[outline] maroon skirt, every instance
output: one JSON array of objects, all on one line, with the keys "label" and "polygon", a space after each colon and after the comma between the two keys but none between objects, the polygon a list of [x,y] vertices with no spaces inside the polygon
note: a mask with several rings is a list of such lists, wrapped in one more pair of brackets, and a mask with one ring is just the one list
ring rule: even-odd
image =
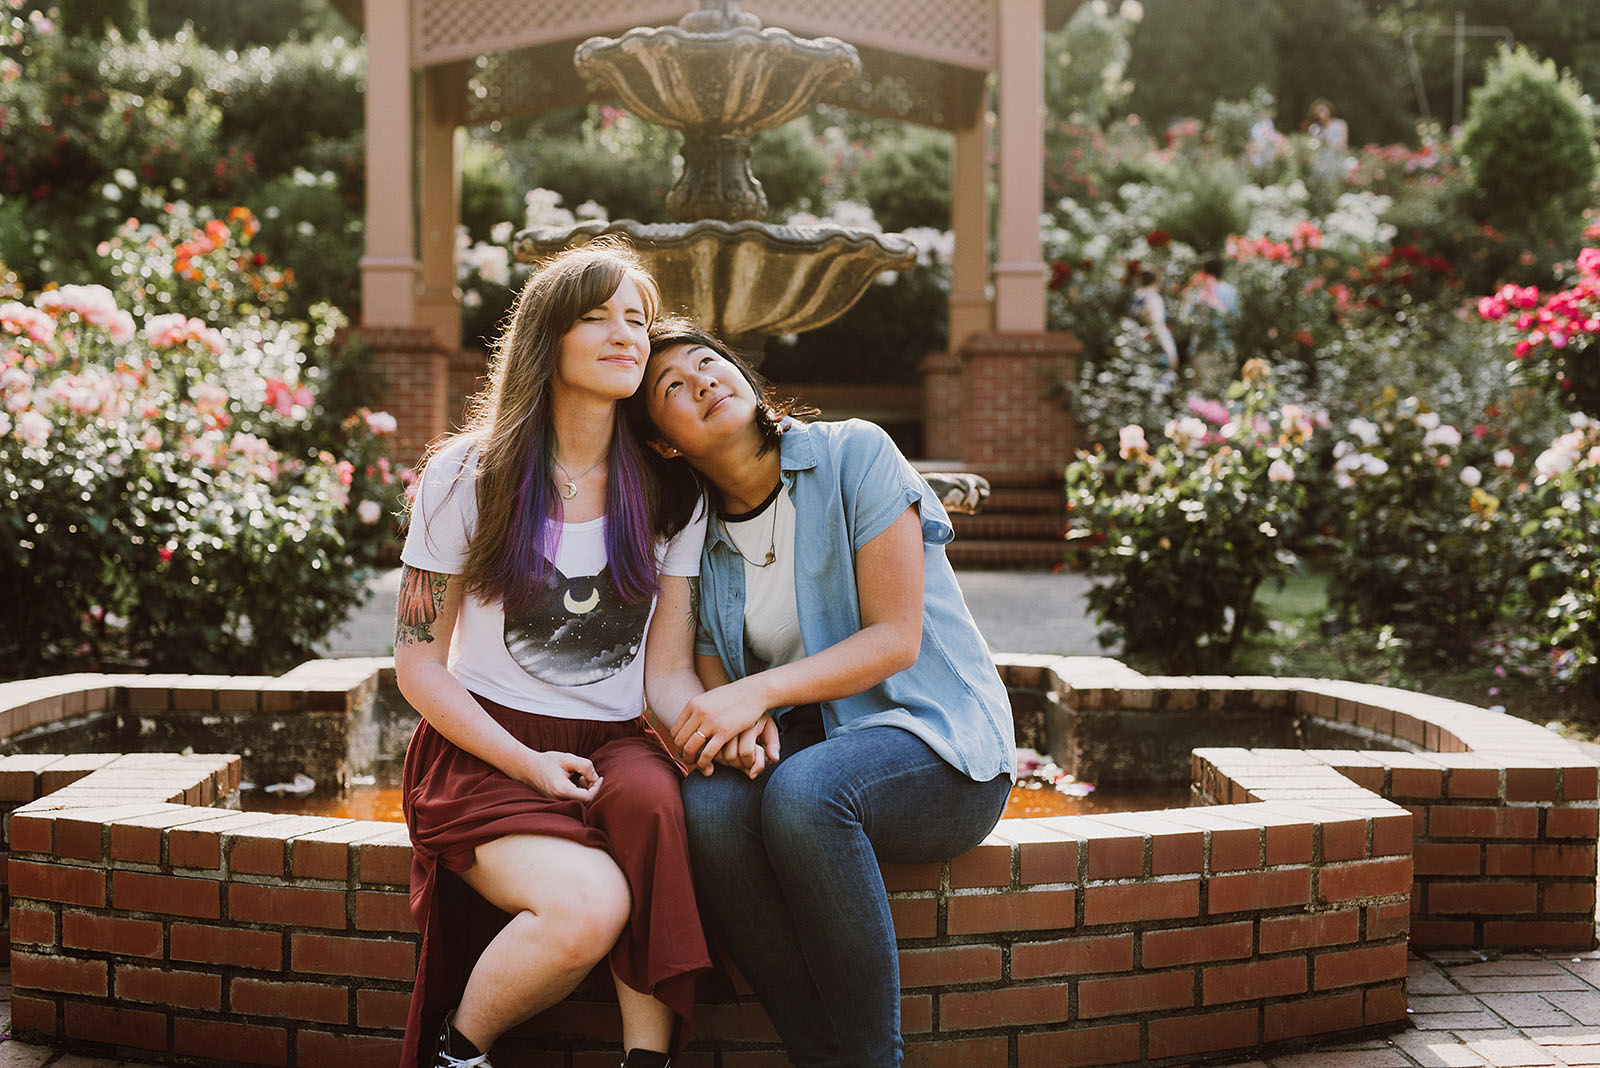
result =
[{"label": "maroon skirt", "polygon": [[680,1047],[689,1038],[696,976],[711,966],[694,896],[680,796],[681,771],[641,719],[622,722],[565,719],[523,712],[477,697],[480,704],[519,741],[538,751],[565,751],[590,759],[604,781],[593,801],[551,799],[452,744],[423,720],[410,741],[404,767],[403,811],[413,844],[410,905],[421,936],[421,952],[407,1026],[402,1068],[414,1068],[457,1003],[479,954],[511,917],[484,901],[455,875],[473,866],[476,845],[517,833],[563,838],[608,852],[623,872],[633,897],[630,920],[610,953],[609,965],[627,986],[656,997],[680,1017],[675,1044]]}]

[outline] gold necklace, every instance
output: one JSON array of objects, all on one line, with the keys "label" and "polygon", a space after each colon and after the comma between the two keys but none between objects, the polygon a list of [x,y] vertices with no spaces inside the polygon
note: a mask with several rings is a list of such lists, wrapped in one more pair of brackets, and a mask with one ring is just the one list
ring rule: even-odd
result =
[{"label": "gold necklace", "polygon": [[772,514],[771,528],[769,534],[769,547],[762,562],[752,560],[744,554],[728,529],[726,520],[719,515],[718,520],[722,527],[724,535],[743,561],[756,568],[765,568],[773,564],[776,559],[775,547],[776,521],[779,504],[778,497],[782,483],[769,499],[768,506]]},{"label": "gold necklace", "polygon": [[555,465],[567,477],[565,481],[560,483],[560,490],[564,499],[571,500],[576,497],[578,491],[576,483],[606,460],[609,454],[609,449],[601,457],[574,478],[560,460],[554,460]]}]

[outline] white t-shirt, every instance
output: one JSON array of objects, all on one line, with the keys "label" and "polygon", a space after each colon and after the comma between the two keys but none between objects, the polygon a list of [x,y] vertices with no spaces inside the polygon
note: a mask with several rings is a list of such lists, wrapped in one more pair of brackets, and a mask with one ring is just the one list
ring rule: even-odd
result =
[{"label": "white t-shirt", "polygon": [[[465,595],[447,659],[450,670],[469,691],[514,709],[562,718],[621,722],[643,713],[643,641],[656,603],[623,604],[607,573],[603,517],[583,523],[563,523],[554,559],[555,573],[532,611],[508,620],[500,604]],[[462,438],[447,445],[428,463],[418,489],[402,561],[419,570],[461,575],[478,518],[474,480],[478,455],[470,439]],[[703,509],[669,541],[657,541],[660,574],[697,577],[706,522]]]},{"label": "white t-shirt", "polygon": [[[799,626],[794,575],[795,553],[795,510],[786,485],[780,482],[776,496],[755,512],[735,520],[719,519],[729,539],[744,559],[745,595],[744,631],[746,644],[754,655],[770,667],[798,661],[806,655]],[[773,563],[762,566],[769,551],[775,553]]]}]

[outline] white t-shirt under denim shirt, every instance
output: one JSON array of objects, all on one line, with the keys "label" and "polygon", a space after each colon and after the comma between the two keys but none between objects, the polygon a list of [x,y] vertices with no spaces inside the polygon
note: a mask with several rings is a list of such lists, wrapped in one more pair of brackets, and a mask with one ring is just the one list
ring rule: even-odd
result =
[{"label": "white t-shirt under denim shirt", "polygon": [[[643,643],[655,605],[654,598],[631,606],[622,602],[610,579],[604,547],[604,517],[585,522],[561,524],[552,577],[531,610],[508,620],[500,604],[465,593],[449,653],[448,668],[469,691],[511,708],[561,718],[625,722],[643,712]],[[477,521],[475,478],[478,454],[471,439],[460,438],[440,450],[428,464],[419,484],[402,560],[415,569],[461,575]],[[661,575],[697,576],[706,523],[703,509],[670,540],[658,541],[656,554]]]},{"label": "white t-shirt under denim shirt", "polygon": [[[781,482],[764,504],[751,512],[735,516],[722,516],[716,520],[744,560],[745,604],[745,643],[751,654],[770,668],[800,660],[806,655],[800,630],[795,589],[795,511],[786,486]],[[774,555],[771,563],[764,563],[769,551]]]}]

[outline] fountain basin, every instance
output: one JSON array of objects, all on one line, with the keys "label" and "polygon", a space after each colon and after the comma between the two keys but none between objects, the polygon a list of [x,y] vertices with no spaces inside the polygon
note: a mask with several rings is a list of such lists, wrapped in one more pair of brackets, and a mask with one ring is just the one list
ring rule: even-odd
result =
[{"label": "fountain basin", "polygon": [[900,235],[827,227],[781,226],[750,220],[732,221],[709,219],[691,223],[659,224],[591,221],[569,229],[535,228],[518,233],[513,248],[517,260],[527,263],[602,235],[619,235],[631,241],[660,285],[664,312],[688,315],[716,335],[736,345],[741,339],[801,332],[819,327],[839,316],[856,301],[882,270],[911,268],[917,258],[914,246]]}]

